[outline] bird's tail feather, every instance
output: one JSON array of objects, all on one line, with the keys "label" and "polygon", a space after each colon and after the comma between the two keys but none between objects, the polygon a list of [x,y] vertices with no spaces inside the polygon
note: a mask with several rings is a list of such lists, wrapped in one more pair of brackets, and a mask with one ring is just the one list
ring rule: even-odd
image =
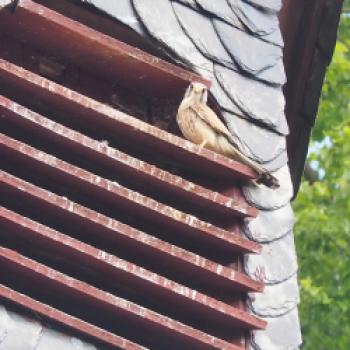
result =
[{"label": "bird's tail feather", "polygon": [[256,181],[259,184],[263,184],[268,187],[274,189],[276,189],[280,187],[280,185],[278,179],[272,175],[267,171],[263,173],[262,173]]},{"label": "bird's tail feather", "polygon": [[279,180],[275,177],[267,170],[259,164],[249,158],[239,151],[237,145],[233,141],[229,140],[224,140],[224,142],[221,142],[220,145],[223,152],[230,155],[234,159],[240,162],[249,166],[259,174],[259,178],[255,181],[259,184],[263,184],[269,188],[276,189],[280,187]]}]

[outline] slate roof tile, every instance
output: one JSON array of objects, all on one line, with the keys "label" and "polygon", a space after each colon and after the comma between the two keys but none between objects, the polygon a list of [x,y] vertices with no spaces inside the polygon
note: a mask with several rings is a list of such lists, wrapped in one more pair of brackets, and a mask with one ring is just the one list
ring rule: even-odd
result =
[{"label": "slate roof tile", "polygon": [[243,227],[244,232],[249,238],[258,242],[263,243],[270,242],[280,238],[287,234],[292,230],[294,223],[294,214],[290,202],[278,209],[274,210],[260,210],[256,218],[250,220],[246,220],[246,223]]},{"label": "slate roof tile", "polygon": [[261,317],[276,317],[281,316],[289,312],[296,307],[300,300],[298,281],[296,274],[289,279],[278,284],[270,285],[266,286],[263,293],[250,293],[248,300],[249,307],[252,312],[257,315]]},{"label": "slate roof tile", "polygon": [[140,19],[150,35],[152,37],[176,56],[174,58],[189,65],[206,77],[210,76],[212,72],[212,62],[204,57],[198,50],[182,29],[173,10],[171,2],[162,0],[133,0],[134,7]]},{"label": "slate roof tile", "polygon": [[[244,114],[248,116],[252,119],[265,125],[281,134],[288,134],[288,126],[284,114],[285,99],[281,88],[275,88],[254,80],[216,64],[214,67],[214,73],[221,86],[232,100]],[[270,102],[274,100],[274,104]]]},{"label": "slate roof tile", "polygon": [[264,166],[268,171],[275,172],[284,166],[288,163],[288,155],[287,151],[283,151],[281,154],[271,161],[267,163],[264,163]]},{"label": "slate roof tile", "polygon": [[292,231],[291,233],[279,239],[269,243],[264,244],[261,253],[257,255],[245,256],[244,263],[244,268],[247,274],[254,279],[263,281],[267,285],[277,284],[287,280],[297,273],[297,260],[295,251],[294,237]]},{"label": "slate roof tile", "polygon": [[270,34],[279,29],[278,20],[277,15],[268,12],[264,12],[255,7],[248,3],[241,0],[227,0],[232,10],[237,16],[249,31],[259,36],[264,36]]},{"label": "slate roof tile", "polygon": [[134,10],[130,0],[118,0],[117,2],[113,1],[97,0],[82,0],[85,2],[93,6],[106,14],[111,15],[116,19],[123,23],[138,33],[143,36],[147,36],[145,29],[142,25],[138,18],[136,13]]},{"label": "slate roof tile", "polygon": [[242,0],[253,5],[263,10],[271,12],[276,13],[280,10],[282,5],[282,1],[280,0]]},{"label": "slate roof tile", "polygon": [[0,344],[6,336],[7,334],[8,329],[10,326],[11,319],[10,318],[6,309],[3,305],[0,304]]},{"label": "slate roof tile", "polygon": [[[79,339],[74,337],[71,337],[63,333],[57,331],[48,327],[44,327],[41,337],[35,350],[68,350],[97,350],[97,348],[93,344],[86,343]],[[102,350],[100,346],[99,350]]]},{"label": "slate roof tile", "polygon": [[232,69],[237,69],[235,64],[219,39],[213,26],[211,19],[203,14],[177,2],[173,2],[173,7],[177,17],[183,29],[188,36],[200,52],[209,59],[224,65]]},{"label": "slate roof tile", "polygon": [[[4,305],[0,305],[0,350],[22,350],[24,349],[37,350],[97,350],[97,348],[92,344],[84,341],[68,334],[66,330],[63,332],[53,329],[48,325],[43,323],[38,319],[29,315],[25,315]],[[105,350],[103,346],[99,346],[98,350]]]},{"label": "slate roof tile", "polygon": [[230,98],[224,89],[223,89],[215,75],[214,74],[212,81],[212,83],[210,91],[214,98],[222,109],[226,111],[230,112],[243,118],[247,118],[249,117],[244,115],[244,114],[238,107]]},{"label": "slate roof tile", "polygon": [[278,60],[278,61],[274,66],[266,69],[261,72],[255,76],[256,79],[271,85],[277,85],[275,86],[284,85],[286,82],[286,76],[284,68],[283,60],[282,58]]},{"label": "slate roof tile", "polygon": [[280,186],[278,189],[271,189],[265,186],[261,185],[252,184],[244,187],[243,191],[248,202],[258,208],[264,210],[274,210],[286,205],[292,199],[293,193],[293,186],[291,181],[289,169],[288,165],[286,165],[272,174],[279,180]]},{"label": "slate roof tile", "polygon": [[24,317],[18,313],[14,313],[2,306],[0,310],[0,313],[5,314],[8,320],[7,328],[5,336],[3,336],[0,342],[0,350],[17,350],[30,349],[35,348],[39,338],[41,336],[42,326],[38,321]]},{"label": "slate roof tile", "polygon": [[272,33],[260,38],[262,40],[274,45],[278,46],[282,48],[284,47],[284,40],[282,36],[282,34],[280,30],[276,31],[275,31]]},{"label": "slate roof tile", "polygon": [[291,350],[297,348],[301,343],[301,335],[300,326],[297,309],[295,308],[290,312],[280,317],[276,317],[266,318],[268,322],[268,328],[264,331],[258,331],[254,332],[251,341],[251,345],[250,349],[259,350]]},{"label": "slate roof tile", "polygon": [[[282,58],[282,51],[280,47],[267,43],[246,32],[238,29],[220,20],[213,19],[214,26],[217,32],[219,37],[226,49],[237,64],[242,70],[254,75],[270,67],[272,67]],[[252,52],[263,53],[263,55],[252,55]]]},{"label": "slate roof tile", "polygon": [[232,10],[227,1],[228,0],[196,0],[196,2],[201,9],[207,12],[217,18],[219,18],[233,26],[244,31],[244,27],[242,23],[237,16]]},{"label": "slate roof tile", "polygon": [[176,1],[184,4],[191,7],[196,9],[198,8],[197,4],[195,0],[176,0]]},{"label": "slate roof tile", "polygon": [[[285,137],[275,133],[269,130],[253,124],[247,120],[239,117],[231,113],[224,112],[223,116],[234,138],[242,152],[252,159],[260,163],[267,163],[278,157],[282,152],[286,150],[286,146]],[[269,147],[262,147],[262,144],[269,144]]]}]

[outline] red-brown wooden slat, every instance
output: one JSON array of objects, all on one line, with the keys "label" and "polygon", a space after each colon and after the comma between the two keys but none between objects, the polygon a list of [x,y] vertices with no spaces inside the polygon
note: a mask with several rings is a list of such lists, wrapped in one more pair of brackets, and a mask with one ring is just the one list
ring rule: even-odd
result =
[{"label": "red-brown wooden slat", "polygon": [[15,37],[42,48],[54,55],[62,56],[81,67],[85,67],[89,70],[98,71],[99,76],[108,79],[113,79],[123,86],[130,87],[148,94],[170,96],[181,94],[191,81],[199,81],[210,87],[210,82],[196,74],[146,53],[138,49],[86,26],[30,0],[18,0],[15,12],[1,10],[0,17],[0,28]]},{"label": "red-brown wooden slat", "polygon": [[147,348],[134,343],[119,336],[72,316],[57,309],[33,299],[12,289],[0,284],[0,298],[25,308],[47,319],[51,320],[69,328],[83,335],[94,338],[116,349],[125,350],[146,350]]},{"label": "red-brown wooden slat", "polygon": [[4,60],[0,59],[0,78],[4,87],[14,89],[19,96],[30,96],[31,101],[38,99],[53,110],[62,111],[71,119],[94,126],[100,130],[105,130],[115,139],[143,150],[148,149],[159,154],[165,155],[170,160],[174,160],[192,169],[199,169],[209,177],[225,179],[249,179],[256,178],[256,173],[247,166],[199,146],[119,111],[39,76]]},{"label": "red-brown wooden slat", "polygon": [[75,220],[76,225],[80,225],[85,228],[81,234],[87,236],[92,235],[96,231],[101,240],[107,239],[116,243],[114,244],[123,244],[144,258],[150,260],[157,264],[164,264],[168,269],[177,271],[183,275],[188,275],[192,281],[204,281],[210,286],[214,285],[220,290],[233,291],[241,290],[262,291],[263,287],[262,283],[253,280],[244,274],[228,268],[168,243],[130,227],[71,201],[66,198],[58,196],[50,192],[31,184],[3,171],[0,171],[0,192],[7,193],[13,196],[17,193],[21,194],[26,198],[33,200],[38,203],[44,208],[46,213],[53,211],[57,217],[65,217],[65,220]]},{"label": "red-brown wooden slat", "polygon": [[126,287],[152,297],[165,305],[170,304],[176,310],[184,309],[189,313],[194,314],[205,322],[215,324],[234,329],[237,327],[253,329],[263,329],[267,323],[243,311],[221,302],[194,290],[179,284],[136,265],[114,256],[31,220],[4,208],[0,208],[0,226],[1,230],[0,237],[9,235],[11,240],[29,240],[31,244],[40,243],[48,247],[54,247],[55,253],[82,266],[89,266],[98,274],[100,279],[105,278],[111,286],[114,281]]},{"label": "red-brown wooden slat", "polygon": [[43,294],[53,290],[58,292],[61,291],[75,297],[74,299],[76,303],[80,302],[86,307],[113,315],[116,319],[123,320],[123,324],[135,329],[142,329],[149,332],[150,339],[160,337],[160,332],[169,342],[172,338],[174,342],[182,345],[189,349],[196,349],[211,350],[215,349],[226,350],[243,350],[242,347],[234,345],[169,318],[161,315],[131,302],[108,293],[59,272],[6,248],[0,248],[0,260],[4,269],[9,268],[20,277],[25,276],[30,281],[39,278]]},{"label": "red-brown wooden slat", "polygon": [[111,207],[116,207],[121,206],[129,211],[133,216],[142,218],[140,220],[148,220],[157,226],[159,230],[166,230],[176,235],[183,235],[193,243],[195,241],[207,244],[212,248],[234,253],[238,251],[243,252],[259,252],[261,248],[260,245],[243,237],[239,231],[233,232],[226,231],[173,208],[158,202],[139,193],[135,192],[112,181],[102,178],[91,173],[59,159],[16,140],[10,138],[0,133],[0,154],[8,153],[11,159],[15,160],[18,156],[19,161],[27,162],[27,167],[30,163],[34,169],[39,168],[50,177],[50,173],[55,172],[56,182],[69,183],[74,187],[81,189],[91,197]]},{"label": "red-brown wooden slat", "polygon": [[112,171],[118,173],[122,172],[127,176],[133,177],[146,186],[152,186],[157,191],[165,195],[171,196],[176,200],[181,200],[186,203],[190,202],[205,213],[210,213],[210,215],[221,214],[228,216],[234,215],[254,217],[257,213],[256,209],[248,205],[242,197],[229,198],[217,192],[211,191],[207,189],[133,157],[114,148],[104,146],[99,142],[42,116],[0,95],[0,110],[4,121],[8,120],[13,124],[26,130],[27,133],[33,133],[33,137],[37,137],[44,135],[45,140],[49,139],[53,141],[60,147],[71,152],[75,152],[76,156],[82,155],[88,159],[91,163],[106,166]]}]

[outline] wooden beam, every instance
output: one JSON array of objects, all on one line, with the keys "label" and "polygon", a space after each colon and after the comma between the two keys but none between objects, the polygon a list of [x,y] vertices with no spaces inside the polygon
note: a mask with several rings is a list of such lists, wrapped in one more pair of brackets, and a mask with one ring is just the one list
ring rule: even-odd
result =
[{"label": "wooden beam", "polygon": [[44,179],[50,179],[62,187],[80,192],[102,207],[107,205],[112,210],[126,213],[131,213],[134,218],[143,222],[148,223],[157,228],[158,233],[162,238],[166,231],[166,237],[175,244],[180,237],[185,241],[190,242],[194,249],[200,251],[201,247],[209,246],[214,250],[225,252],[257,253],[262,249],[259,244],[244,237],[239,230],[233,231],[227,231],[169,206],[163,204],[112,181],[102,178],[48,154],[4,135],[0,133],[0,153],[4,158],[6,154],[8,163],[26,164],[26,171],[32,171]]},{"label": "wooden beam", "polygon": [[223,181],[229,179],[239,179],[244,180],[253,179],[258,176],[250,167],[199,146],[151,125],[78,93],[39,76],[0,58],[0,76],[2,84],[5,88],[15,89],[17,94],[27,96],[32,100],[38,99],[56,112],[60,112],[79,123],[86,123],[101,130],[105,130],[115,139],[133,147],[154,152],[156,150],[158,156],[162,155],[193,170],[198,169],[207,176],[215,179],[219,178]]},{"label": "wooden beam", "polygon": [[29,0],[19,0],[14,14],[8,11],[1,11],[0,16],[0,29],[18,39],[23,40],[53,55],[64,58],[90,71],[98,71],[101,78],[117,81],[120,85],[148,95],[159,96],[180,96],[191,81],[199,81],[210,87],[209,81],[191,72],[128,45],[60,14],[44,6]]},{"label": "wooden beam", "polygon": [[[200,211],[205,217],[212,217],[216,215],[228,219],[234,217],[254,217],[258,214],[256,209],[248,205],[243,196],[236,195],[232,198],[225,196],[179,177],[148,163],[133,157],[112,147],[101,147],[101,143],[76,131],[54,122],[0,95],[0,108],[3,122],[14,126],[18,130],[26,130],[36,139],[43,139],[48,146],[54,140],[55,145],[78,159],[84,158],[97,169],[105,169],[110,174],[121,174],[125,177],[134,179],[137,183],[152,189],[155,193],[159,193],[183,204],[190,205]],[[136,189],[141,193],[141,189]]]},{"label": "wooden beam", "polygon": [[95,246],[99,246],[103,243],[108,245],[110,251],[121,251],[127,256],[128,260],[136,261],[151,270],[157,272],[162,266],[166,266],[166,272],[172,279],[176,280],[176,276],[180,276],[204,290],[210,290],[214,286],[221,293],[233,293],[238,290],[262,291],[263,284],[250,278],[245,274],[226,267],[161,240],[103,215],[71,201],[66,198],[58,196],[50,192],[28,183],[10,174],[0,171],[0,193],[15,199],[16,203],[26,203],[26,207],[34,208],[36,213],[45,212],[45,218],[53,217],[60,222],[64,222],[67,227],[67,231],[80,239],[88,242],[93,241]]},{"label": "wooden beam", "polygon": [[[15,242],[11,244],[16,250],[21,248],[21,242],[31,241],[31,250],[40,249],[44,245],[46,249],[45,255],[60,257],[64,256],[72,266],[84,266],[83,270],[90,267],[99,277],[99,281],[103,280],[112,288],[116,285],[121,285],[125,288],[131,290],[133,295],[138,295],[141,299],[145,297],[157,300],[158,305],[162,305],[172,313],[180,316],[188,313],[197,315],[197,319],[199,319],[210,328],[220,327],[233,330],[237,328],[246,329],[263,329],[267,324],[256,317],[185,286],[179,284],[127,261],[80,241],[31,220],[4,208],[0,208],[0,239],[4,237],[6,241]],[[72,271],[84,275],[79,268],[73,267]]]},{"label": "wooden beam", "polygon": [[[33,293],[40,288],[40,298],[61,304],[63,309],[67,309],[67,304],[74,304],[80,306],[73,311],[75,317],[84,318],[85,322],[93,318],[100,327],[108,327],[134,338],[140,337],[140,333],[149,336],[141,338],[145,346],[151,346],[159,348],[167,348],[165,344],[172,344],[170,349],[180,349],[227,350],[244,350],[241,346],[232,345],[226,341],[193,328],[177,321],[154,312],[129,301],[105,292],[90,285],[68,276],[35,261],[27,258],[10,249],[0,248],[0,260],[4,274],[1,278],[6,280],[6,277],[15,274],[19,280],[9,282],[22,291],[25,282],[24,289],[28,290]],[[40,287],[35,283],[40,279]],[[135,329],[139,330],[136,335]],[[98,316],[103,314],[103,318]]]}]

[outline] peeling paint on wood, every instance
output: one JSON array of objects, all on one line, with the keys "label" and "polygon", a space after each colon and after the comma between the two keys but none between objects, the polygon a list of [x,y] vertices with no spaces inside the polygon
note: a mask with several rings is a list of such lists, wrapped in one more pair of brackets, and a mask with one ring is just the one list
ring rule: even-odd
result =
[{"label": "peeling paint on wood", "polygon": [[[20,124],[26,122],[39,132],[46,134],[73,148],[80,147],[83,152],[94,152],[95,159],[90,160],[97,162],[105,159],[116,167],[116,171],[124,171],[128,173],[132,171],[132,176],[140,176],[140,181],[156,182],[153,186],[160,186],[159,191],[168,191],[169,187],[174,189],[168,194],[173,196],[182,198],[184,200],[194,202],[195,205],[205,206],[210,208],[211,212],[226,213],[229,215],[247,216],[254,217],[257,213],[255,208],[248,206],[242,196],[236,196],[233,198],[226,197],[217,192],[209,190],[192,182],[186,180],[131,156],[116,149],[111,147],[103,147],[100,142],[94,140],[80,133],[66,127],[29,110],[0,95],[0,110],[3,114],[3,120],[9,119],[13,123],[17,120]],[[122,170],[126,167],[131,170]]]},{"label": "peeling paint on wood", "polygon": [[254,290],[261,290],[262,286],[253,282],[244,274],[222,266],[202,257],[158,239],[96,212],[73,202],[69,200],[37,187],[4,172],[0,172],[0,183],[24,194],[30,198],[34,198],[39,201],[49,206],[53,206],[58,211],[62,211],[67,215],[71,215],[84,222],[90,225],[97,225],[102,239],[107,235],[114,239],[117,243],[119,239],[127,240],[131,246],[142,251],[151,256],[153,260],[159,260],[160,263],[166,263],[169,268],[174,264],[181,264],[184,273],[189,272],[194,280],[197,273],[199,278],[203,278],[207,279],[208,283],[215,283],[219,286],[230,284],[236,285]]},{"label": "peeling paint on wood", "polygon": [[[133,317],[124,321],[129,323],[131,327],[143,324],[148,324],[147,329],[154,335],[160,331],[165,333],[175,341],[181,340],[182,344],[188,343],[189,349],[201,346],[201,349],[210,350],[218,349],[223,350],[242,350],[242,348],[210,335],[195,329],[169,318],[156,313],[143,307],[93,287],[85,283],[65,275],[27,258],[9,249],[0,248],[0,259],[16,269],[33,277],[40,277],[45,285],[49,288],[56,286],[64,290],[69,291],[83,300],[88,300],[98,307],[108,308],[111,315],[118,317],[125,317],[125,314],[129,314]],[[6,287],[0,288],[1,293]]]},{"label": "peeling paint on wood", "polygon": [[262,328],[265,323],[245,312],[237,309],[194,290],[179,284],[152,272],[98,249],[35,222],[3,208],[0,208],[0,228],[3,221],[5,226],[9,225],[15,229],[15,233],[10,234],[20,239],[30,239],[33,243],[44,240],[48,244],[55,246],[67,258],[71,259],[70,254],[82,264],[87,261],[91,264],[96,272],[108,279],[112,280],[117,280],[132,289],[144,288],[148,294],[167,303],[171,299],[174,307],[183,308],[187,308],[188,312],[196,312],[198,317],[210,319],[215,319],[225,325],[231,324],[233,328],[238,326],[249,328]]},{"label": "peeling paint on wood", "polygon": [[238,232],[231,232],[221,229],[210,224],[178,210],[160,203],[139,193],[133,191],[116,183],[97,176],[82,169],[60,160],[55,157],[50,155],[2,135],[0,135],[1,147],[8,148],[15,158],[17,151],[23,156],[37,164],[43,165],[49,169],[53,170],[60,176],[69,178],[75,185],[80,187],[87,191],[92,188],[100,194],[94,198],[97,200],[103,196],[107,204],[111,206],[121,205],[129,208],[134,214],[134,216],[139,216],[144,220],[148,220],[164,230],[168,229],[187,236],[191,241],[204,242],[231,252],[260,252],[260,245],[245,238]]},{"label": "peeling paint on wood", "polygon": [[0,76],[4,84],[16,88],[19,93],[30,93],[31,96],[39,98],[47,103],[53,108],[63,109],[68,113],[72,113],[71,118],[83,118],[88,122],[92,122],[97,120],[101,127],[107,127],[110,131],[115,133],[115,138],[126,139],[130,142],[141,143],[144,147],[147,145],[154,147],[158,147],[159,151],[166,155],[171,159],[177,160],[193,169],[200,166],[201,171],[206,171],[208,175],[219,176],[222,178],[249,179],[256,178],[255,172],[247,166],[194,144],[181,138],[139,120],[57,84],[10,63],[4,60],[0,59]]}]

